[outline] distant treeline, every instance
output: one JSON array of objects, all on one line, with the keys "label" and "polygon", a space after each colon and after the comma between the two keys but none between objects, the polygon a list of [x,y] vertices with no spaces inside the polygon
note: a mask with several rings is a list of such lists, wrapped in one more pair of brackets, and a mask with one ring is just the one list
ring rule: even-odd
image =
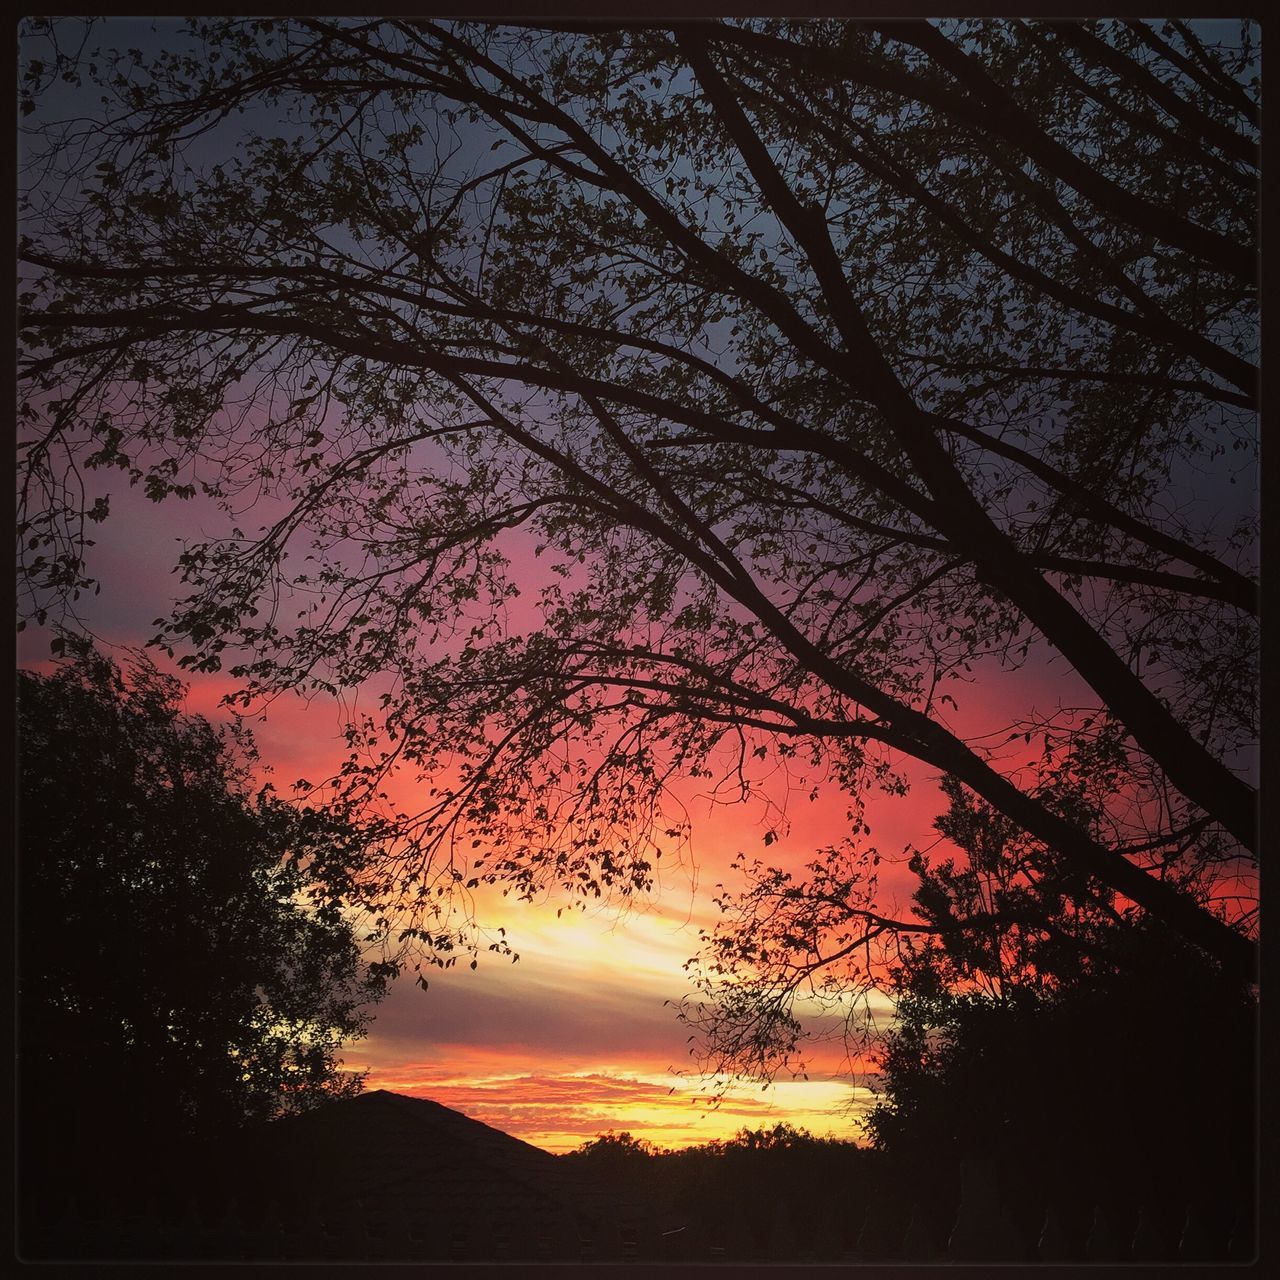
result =
[{"label": "distant treeline", "polygon": [[561,1158],[583,1166],[621,1198],[644,1198],[654,1205],[660,1222],[670,1232],[685,1236],[690,1256],[703,1256],[708,1248],[729,1256],[791,1258],[802,1255],[835,1259],[855,1249],[869,1213],[873,1221],[886,1208],[886,1193],[897,1183],[885,1155],[848,1141],[816,1137],[802,1129],[781,1122],[770,1128],[740,1130],[733,1138],[677,1150],[665,1149],[624,1131],[604,1133]]},{"label": "distant treeline", "polygon": [[[1242,1259],[1253,1256],[1254,1192],[1248,1182],[1222,1178],[1212,1187],[1175,1161],[1162,1178],[1135,1176],[1145,1163],[1143,1147],[1129,1150],[1129,1177],[1119,1191],[1105,1159],[1091,1173],[1079,1162],[1079,1144],[1064,1127],[1056,1145],[1075,1178],[1069,1188],[1035,1160],[1019,1161],[990,1143],[964,1150],[943,1141],[926,1153],[898,1144],[863,1146],[780,1124],[761,1130],[742,1129],[732,1139],[671,1151],[621,1131],[602,1134],[561,1159],[584,1167],[623,1202],[648,1204],[661,1234],[658,1256],[684,1259],[838,1261],[1177,1262]],[[1252,1135],[1237,1128],[1225,1141],[1237,1149],[1237,1173]],[[1188,1129],[1186,1119],[1170,1113],[1167,1126],[1174,1134]]]}]

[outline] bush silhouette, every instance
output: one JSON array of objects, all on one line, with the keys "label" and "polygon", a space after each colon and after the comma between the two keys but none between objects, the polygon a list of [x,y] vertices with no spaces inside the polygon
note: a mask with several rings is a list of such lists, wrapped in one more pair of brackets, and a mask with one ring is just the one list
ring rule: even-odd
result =
[{"label": "bush silhouette", "polygon": [[336,1050],[366,1029],[366,1004],[380,994],[387,972],[364,966],[351,927],[308,871],[346,864],[357,855],[363,834],[333,813],[302,810],[250,785],[253,743],[181,711],[182,686],[142,659],[125,676],[114,663],[82,644],[75,659],[49,675],[21,672],[18,678],[20,848],[20,1138],[26,1198],[145,1185],[166,1191],[178,1140],[197,1139],[360,1090],[361,1077],[341,1072]]}]

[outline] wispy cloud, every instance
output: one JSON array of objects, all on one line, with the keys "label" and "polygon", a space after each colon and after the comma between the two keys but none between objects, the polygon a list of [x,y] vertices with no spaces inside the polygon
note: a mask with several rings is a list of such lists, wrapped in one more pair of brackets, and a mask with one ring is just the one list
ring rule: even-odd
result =
[{"label": "wispy cloud", "polygon": [[681,1146],[727,1138],[741,1128],[769,1126],[784,1120],[818,1133],[850,1138],[858,1136],[856,1114],[865,1108],[869,1093],[837,1080],[780,1083],[765,1091],[732,1090],[714,1108],[692,1080],[664,1076],[649,1076],[617,1070],[512,1070],[519,1055],[500,1051],[480,1058],[470,1046],[450,1046],[454,1057],[451,1065],[401,1063],[373,1068],[370,1086],[429,1098],[548,1150],[565,1152],[605,1130],[626,1131],[662,1145]]}]

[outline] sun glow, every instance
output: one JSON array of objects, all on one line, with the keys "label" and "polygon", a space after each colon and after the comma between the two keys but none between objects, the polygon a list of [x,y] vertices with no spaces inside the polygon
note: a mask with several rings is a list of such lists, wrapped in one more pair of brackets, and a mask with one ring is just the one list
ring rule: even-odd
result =
[{"label": "sun glow", "polygon": [[781,1079],[769,1086],[733,1083],[721,1089],[701,1077],[690,1054],[689,1029],[676,1018],[674,1005],[692,986],[684,965],[698,947],[698,929],[712,923],[712,913],[695,913],[679,895],[621,915],[601,907],[560,913],[555,901],[520,903],[483,886],[475,904],[487,920],[503,919],[520,961],[483,957],[478,968],[426,969],[426,992],[401,979],[381,1007],[368,1039],[344,1053],[348,1066],[369,1071],[367,1085],[431,1099],[555,1153],[570,1150],[605,1130],[626,1130],[660,1146],[680,1147],[727,1139],[743,1127],[758,1128],[784,1121],[823,1136],[859,1139],[858,1118],[872,1098],[839,1040],[815,1044],[808,1058],[808,1079]]},{"label": "sun glow", "polygon": [[468,1046],[454,1046],[469,1057],[446,1068],[424,1062],[372,1067],[367,1086],[431,1099],[549,1151],[561,1154],[608,1130],[627,1131],[662,1147],[678,1148],[728,1139],[741,1129],[768,1127],[783,1121],[819,1135],[855,1140],[861,1136],[858,1121],[873,1096],[870,1089],[837,1080],[785,1081],[763,1088],[736,1084],[714,1100],[695,1079],[644,1073],[625,1066],[603,1064],[595,1068],[560,1071],[549,1069],[509,1070],[515,1056],[498,1055],[486,1061],[476,1059]]}]

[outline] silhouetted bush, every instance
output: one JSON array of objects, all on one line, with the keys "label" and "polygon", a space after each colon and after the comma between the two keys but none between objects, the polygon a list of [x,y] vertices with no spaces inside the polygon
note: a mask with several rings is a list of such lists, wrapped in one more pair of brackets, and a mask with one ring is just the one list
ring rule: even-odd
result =
[{"label": "silhouetted bush", "polygon": [[384,989],[386,969],[367,966],[336,898],[320,884],[358,860],[363,834],[330,811],[305,811],[252,786],[253,742],[181,712],[182,686],[140,658],[125,677],[115,664],[82,644],[75,659],[47,675],[21,671],[18,678],[20,862],[20,1136],[24,1198],[37,1225],[68,1195],[128,1187],[131,1196],[170,1195],[191,1167],[186,1146],[242,1125],[360,1091],[361,1077],[341,1071],[337,1050],[367,1027],[366,1005]]}]

